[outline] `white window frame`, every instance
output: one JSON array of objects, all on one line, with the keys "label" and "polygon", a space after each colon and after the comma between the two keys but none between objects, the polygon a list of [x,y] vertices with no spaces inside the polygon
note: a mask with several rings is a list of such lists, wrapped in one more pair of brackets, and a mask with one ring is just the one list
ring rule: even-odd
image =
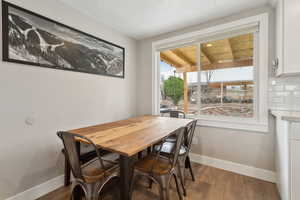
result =
[{"label": "white window frame", "polygon": [[254,41],[256,46],[254,56],[257,56],[254,65],[256,75],[255,78],[255,87],[254,112],[254,118],[223,117],[221,116],[207,116],[205,115],[198,117],[198,125],[202,126],[219,127],[223,128],[236,129],[259,132],[269,132],[268,117],[269,117],[268,106],[268,89],[269,55],[269,30],[268,13],[264,13],[262,14],[250,17],[204,29],[197,31],[187,33],[177,36],[153,42],[152,45],[152,115],[160,115],[160,51],[163,49],[174,48],[185,45],[197,44],[205,38],[207,38],[212,35],[218,35],[223,33],[225,34],[229,32],[240,30],[256,25],[259,27],[259,31],[255,34]]}]

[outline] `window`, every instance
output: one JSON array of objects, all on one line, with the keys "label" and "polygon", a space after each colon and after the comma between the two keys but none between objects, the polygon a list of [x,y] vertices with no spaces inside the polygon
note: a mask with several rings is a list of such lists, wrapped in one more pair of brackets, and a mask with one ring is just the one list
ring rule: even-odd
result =
[{"label": "window", "polygon": [[263,14],[256,16],[239,20],[234,22],[166,39],[161,41],[157,41],[152,44],[153,50],[153,114],[158,114],[167,115],[169,109],[174,109],[184,111],[189,118],[197,118],[200,125],[240,129],[264,132],[268,131],[267,85],[268,81],[268,14]]},{"label": "window", "polygon": [[[200,115],[220,116],[224,116],[248,118],[253,118],[254,108],[253,104],[254,100],[254,67],[254,33],[250,33],[227,38],[206,42],[201,44],[188,46],[165,50],[160,52],[161,98],[160,105],[163,115],[167,109],[174,109],[182,111],[187,115],[191,117],[196,117]],[[198,51],[200,55],[197,55]]]}]

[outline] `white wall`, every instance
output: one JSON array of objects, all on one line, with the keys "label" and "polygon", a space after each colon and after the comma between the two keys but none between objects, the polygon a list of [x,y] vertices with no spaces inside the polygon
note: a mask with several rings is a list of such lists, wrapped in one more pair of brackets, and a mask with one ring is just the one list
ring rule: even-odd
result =
[{"label": "white wall", "polygon": [[[236,130],[224,129],[208,127],[197,127],[195,136],[199,138],[199,144],[193,146],[193,152],[196,153],[211,157],[230,161],[263,169],[274,170],[274,132],[272,119],[270,119],[270,130],[267,134],[255,132],[251,132]],[[274,55],[274,12],[272,8],[265,6],[254,10],[250,10],[217,20],[212,21],[196,26],[190,27],[163,35],[138,41],[137,52],[137,56],[138,60],[137,65],[137,83],[139,83],[139,87],[137,89],[137,114],[151,114],[151,106],[152,75],[152,42],[174,36],[193,31],[202,29],[242,18],[251,16],[267,12],[270,14],[270,61]]]},{"label": "white wall", "polygon": [[[118,33],[103,25],[98,23],[70,8],[56,0],[47,1],[35,0],[11,0],[11,2],[55,20],[119,45],[126,48],[125,79],[116,78],[68,71],[50,69],[12,63],[0,62],[0,133],[1,137],[0,144],[0,199],[5,199],[57,176],[62,174],[63,162],[60,152],[62,145],[55,133],[59,130],[66,130],[125,118],[136,115],[136,42],[132,39]],[[28,117],[35,121],[32,126],[24,124]]]}]

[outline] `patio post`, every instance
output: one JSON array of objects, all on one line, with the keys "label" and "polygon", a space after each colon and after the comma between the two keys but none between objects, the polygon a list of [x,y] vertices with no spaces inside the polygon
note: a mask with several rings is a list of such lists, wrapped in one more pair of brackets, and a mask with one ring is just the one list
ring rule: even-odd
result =
[{"label": "patio post", "polygon": [[184,88],[184,113],[187,114],[188,112],[188,105],[189,107],[188,102],[188,87],[187,76],[187,72],[183,72]]}]

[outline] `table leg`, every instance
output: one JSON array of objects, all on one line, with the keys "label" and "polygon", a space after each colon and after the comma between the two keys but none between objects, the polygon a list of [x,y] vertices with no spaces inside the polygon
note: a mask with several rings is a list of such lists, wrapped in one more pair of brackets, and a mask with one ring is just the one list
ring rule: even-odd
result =
[{"label": "table leg", "polygon": [[132,180],[133,171],[132,164],[132,159],[129,157],[124,156],[120,155],[120,190],[121,200],[129,200],[131,199],[130,192],[130,188]]}]

